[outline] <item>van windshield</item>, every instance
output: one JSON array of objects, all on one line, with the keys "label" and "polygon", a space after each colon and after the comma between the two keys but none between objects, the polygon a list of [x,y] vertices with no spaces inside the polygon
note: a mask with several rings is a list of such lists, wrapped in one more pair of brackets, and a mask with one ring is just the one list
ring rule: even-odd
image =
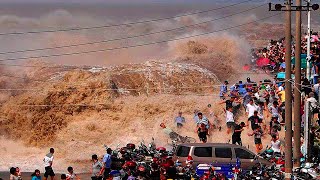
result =
[{"label": "van windshield", "polygon": [[188,157],[190,149],[190,147],[183,146],[179,146],[177,151],[176,155],[180,157]]}]

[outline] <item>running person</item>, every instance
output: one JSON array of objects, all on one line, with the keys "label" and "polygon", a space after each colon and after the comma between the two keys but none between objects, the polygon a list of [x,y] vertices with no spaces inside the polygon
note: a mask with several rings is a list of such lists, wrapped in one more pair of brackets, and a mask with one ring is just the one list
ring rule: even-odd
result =
[{"label": "running person", "polygon": [[278,114],[274,114],[273,113],[272,118],[270,122],[269,129],[269,133],[272,137],[274,135],[278,137],[279,135],[278,131],[282,130],[281,129],[281,125],[279,121],[278,120]]},{"label": "running person", "polygon": [[197,124],[197,128],[200,127],[201,124],[205,124],[206,128],[209,129],[211,128],[211,125],[208,119],[209,118],[207,118],[204,116],[203,115],[200,111],[198,114],[198,118],[196,124]]},{"label": "running person", "polygon": [[275,156],[276,155],[281,155],[281,142],[276,135],[272,135],[271,146],[270,148],[273,150]]},{"label": "running person", "polygon": [[224,84],[223,83],[220,87],[220,91],[219,95],[221,99],[225,99],[225,96],[228,90],[227,84],[228,86],[228,81],[225,81]]},{"label": "running person", "polygon": [[254,136],[254,141],[256,148],[256,152],[258,155],[263,148],[262,142],[261,138],[263,134],[263,131],[261,130],[261,126],[257,126],[257,127],[252,133],[248,133],[248,136]]},{"label": "running person", "polygon": [[241,134],[244,129],[242,128],[245,127],[245,123],[243,122],[242,122],[238,125],[236,125],[232,136],[232,144],[237,144],[241,146],[242,146]]},{"label": "running person", "polygon": [[206,143],[207,141],[208,129],[207,129],[205,124],[202,123],[198,129],[197,133],[198,131],[198,136],[201,142]]},{"label": "running person", "polygon": [[279,103],[276,101],[272,102],[274,103],[269,107],[269,111],[271,115],[272,113],[272,117],[274,115],[277,115],[279,123],[280,121],[280,110]]},{"label": "running person", "polygon": [[50,152],[44,157],[43,162],[44,160],[45,171],[44,176],[44,180],[47,180],[50,175],[51,179],[52,180],[54,180],[55,176],[55,174],[52,168],[54,156],[53,157],[54,152],[54,148],[50,148]]},{"label": "running person", "polygon": [[248,115],[248,119],[249,118],[254,115],[254,112],[257,111],[258,111],[258,106],[254,104],[254,103],[253,99],[250,99],[248,104],[246,106],[246,115]]},{"label": "running person", "polygon": [[92,166],[91,173],[92,171],[91,179],[94,180],[102,180],[102,176],[103,164],[98,160],[98,156],[95,154],[93,155],[92,156]]},{"label": "running person", "polygon": [[258,116],[258,111],[254,111],[253,115],[248,118],[247,123],[249,129],[249,121],[251,122],[251,126],[252,130],[254,130],[262,123],[262,119]]},{"label": "running person", "polygon": [[232,111],[232,107],[228,107],[227,111],[225,111],[226,113],[226,119],[227,133],[228,135],[231,131],[232,130],[233,132],[235,124],[234,118],[234,115]]}]

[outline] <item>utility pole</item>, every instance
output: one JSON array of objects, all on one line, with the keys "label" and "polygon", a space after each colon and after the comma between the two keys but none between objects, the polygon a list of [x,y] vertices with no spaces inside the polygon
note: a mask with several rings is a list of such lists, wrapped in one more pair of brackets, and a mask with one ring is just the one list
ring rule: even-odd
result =
[{"label": "utility pole", "polygon": [[291,25],[291,0],[287,0],[286,6],[285,21],[285,49],[286,47],[285,56],[285,63],[286,67],[285,72],[285,96],[286,94],[285,101],[285,178],[286,180],[290,180],[292,175],[292,169],[293,165],[292,158],[292,91],[291,84],[289,80],[291,79]]},{"label": "utility pole", "polygon": [[[295,99],[295,129],[299,128],[298,132],[300,132],[300,107],[301,101],[299,89],[300,89],[301,75],[300,70],[301,72],[301,11],[310,11],[310,7],[314,10],[320,9],[318,4],[313,4],[311,7],[308,2],[307,6],[301,6],[301,0],[297,0],[297,6],[291,6],[291,0],[287,0],[284,6],[280,4],[275,4],[275,10],[272,10],[272,3],[269,3],[269,11],[286,11],[285,20],[285,46],[286,50],[285,55],[285,63],[286,67],[285,72],[285,92],[286,96],[285,107],[285,179],[290,180],[292,176],[293,161],[292,160],[292,91],[291,84],[289,81],[291,78],[291,11],[295,11],[300,12],[296,15],[297,19],[297,23],[296,25],[297,29],[296,36],[297,41],[296,50],[296,64],[295,83],[297,84],[297,88],[295,88],[295,98],[300,98],[296,101]],[[299,138],[296,142],[295,149],[295,153],[300,152],[300,138],[300,133],[295,132],[295,139]],[[298,154],[296,154],[295,158],[295,162],[299,161]],[[281,8],[286,7],[285,10]]]},{"label": "utility pole", "polygon": [[[294,167],[300,167],[300,155],[301,153],[300,148],[301,120],[301,115],[300,111],[301,103],[301,73],[301,11],[296,11],[296,24],[295,22],[296,27],[295,40],[296,40],[295,45],[295,73],[294,100],[294,143],[295,141],[294,148]],[[301,0],[296,0],[296,6],[301,7]]]},{"label": "utility pole", "polygon": [[[285,51],[285,85],[285,179],[287,180],[291,180],[292,174],[293,163],[292,158],[292,90],[290,81],[291,79],[291,24],[291,0],[287,0],[284,6],[280,4],[276,4],[275,6],[275,10],[272,10],[272,3],[269,3],[269,11],[285,11]],[[285,9],[284,10],[281,8],[285,7]]]},{"label": "utility pole", "polygon": [[[310,53],[310,45],[311,41],[310,43],[311,33],[311,12],[309,9],[308,13],[307,24],[307,39],[308,37],[307,42],[307,67],[306,76],[309,81],[310,79],[310,62],[311,58]],[[308,7],[310,4],[310,0],[308,0]]]}]

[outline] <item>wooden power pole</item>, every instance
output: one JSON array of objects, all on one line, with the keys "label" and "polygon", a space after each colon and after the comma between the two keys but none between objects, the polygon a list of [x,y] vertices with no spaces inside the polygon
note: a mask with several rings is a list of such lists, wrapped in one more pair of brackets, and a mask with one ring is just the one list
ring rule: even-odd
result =
[{"label": "wooden power pole", "polygon": [[[301,11],[296,11],[296,21],[295,26],[296,24],[295,41],[295,73],[294,100],[294,143],[294,166],[296,167],[300,167],[300,156],[301,152],[300,150],[301,124],[301,115],[300,111],[301,103],[301,73]],[[301,5],[301,0],[296,0],[296,6],[300,7]]]}]

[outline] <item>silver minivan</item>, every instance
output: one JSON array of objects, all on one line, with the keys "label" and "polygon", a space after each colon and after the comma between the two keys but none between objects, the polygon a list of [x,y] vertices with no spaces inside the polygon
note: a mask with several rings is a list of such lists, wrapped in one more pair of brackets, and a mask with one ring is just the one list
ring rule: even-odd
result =
[{"label": "silver minivan", "polygon": [[272,163],[256,155],[248,149],[242,146],[232,144],[222,143],[191,143],[189,144],[180,144],[177,149],[173,158],[175,160],[179,160],[184,166],[187,160],[193,160],[193,166],[195,167],[199,164],[226,164],[230,163],[235,164],[238,157],[241,162],[241,168],[245,170],[249,170],[255,165],[259,163],[266,165],[270,165]]}]

